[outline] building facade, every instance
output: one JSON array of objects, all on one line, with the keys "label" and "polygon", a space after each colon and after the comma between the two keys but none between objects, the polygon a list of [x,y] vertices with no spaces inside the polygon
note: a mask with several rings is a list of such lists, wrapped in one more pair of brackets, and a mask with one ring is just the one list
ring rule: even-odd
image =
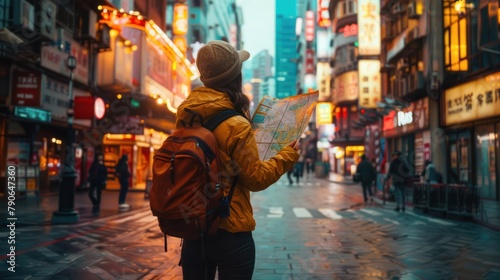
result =
[{"label": "building facade", "polygon": [[296,1],[288,1],[276,0],[276,21],[275,67],[276,98],[283,98],[292,96],[297,94],[297,65],[301,58],[297,51],[298,44],[297,43],[296,27],[297,15]]},{"label": "building facade", "polygon": [[[155,5],[160,5],[165,11],[165,0],[138,4],[141,12],[134,10],[134,1],[54,1],[46,0],[12,1],[2,0],[1,6],[5,8],[0,18],[1,40],[2,82],[8,90],[2,92],[1,107],[0,167],[4,170],[7,165],[19,166],[19,191],[56,191],[60,183],[60,173],[68,144],[72,143],[75,151],[76,187],[87,187],[88,169],[96,152],[103,152],[110,176],[108,180],[110,188],[118,188],[113,170],[118,158],[127,153],[132,174],[131,187],[144,190],[152,162],[153,153],[174,126],[175,109],[189,93],[191,79],[196,75],[191,64],[167,36],[160,25],[165,26],[165,16]],[[70,102],[74,103],[73,127],[75,131],[74,143],[70,141],[66,133],[69,123],[67,114]],[[32,15],[46,10],[52,14],[35,20]],[[73,71],[67,67],[68,57],[77,60]],[[144,13],[152,12],[153,20]],[[5,181],[5,173],[1,173],[0,178]]]}]

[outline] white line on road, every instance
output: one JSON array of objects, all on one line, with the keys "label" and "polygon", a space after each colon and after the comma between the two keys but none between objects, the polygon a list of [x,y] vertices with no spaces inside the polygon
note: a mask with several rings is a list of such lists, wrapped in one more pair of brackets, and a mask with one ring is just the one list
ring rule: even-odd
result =
[{"label": "white line on road", "polygon": [[311,213],[305,208],[299,207],[295,207],[294,206],[293,211],[296,217],[301,218],[309,218],[313,217]]},{"label": "white line on road", "polygon": [[384,220],[392,223],[397,225],[401,224],[399,222],[391,219],[385,218],[384,219]]},{"label": "white line on road", "polygon": [[267,215],[268,218],[281,218],[284,214],[282,207],[270,207],[269,212]]},{"label": "white line on road", "polygon": [[380,216],[383,214],[374,210],[366,209],[360,209],[360,212],[364,212],[370,215],[375,216]]},{"label": "white line on road", "polygon": [[454,226],[455,224],[455,223],[444,221],[444,220],[427,217],[422,216],[411,212],[407,212],[407,214],[413,215],[413,216],[421,218],[427,220],[427,221],[443,225],[448,226]]},{"label": "white line on road", "polygon": [[45,247],[39,247],[38,249],[37,247],[37,251],[43,255],[48,258],[55,257],[59,258],[62,257],[58,254],[50,250]]},{"label": "white line on road", "polygon": [[337,212],[331,209],[322,208],[317,210],[322,214],[327,217],[335,220],[339,220],[342,219],[342,216],[338,215]]}]

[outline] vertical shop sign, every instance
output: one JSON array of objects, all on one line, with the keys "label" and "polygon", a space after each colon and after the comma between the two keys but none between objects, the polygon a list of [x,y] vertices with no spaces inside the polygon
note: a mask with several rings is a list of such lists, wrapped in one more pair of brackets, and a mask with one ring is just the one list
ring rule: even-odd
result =
[{"label": "vertical shop sign", "polygon": [[376,0],[358,0],[358,29],[359,55],[379,55],[381,51],[381,47],[380,8],[380,1]]},{"label": "vertical shop sign", "polygon": [[311,42],[314,40],[315,23],[314,20],[314,12],[309,10],[310,11],[306,11],[305,30],[305,35],[306,41]]},{"label": "vertical shop sign", "polygon": [[379,102],[381,98],[381,91],[380,68],[380,60],[359,60],[358,64],[359,80],[359,91],[358,106],[365,108],[377,108],[377,102]]},{"label": "vertical shop sign", "polygon": [[40,106],[41,79],[41,74],[36,72],[14,71],[14,75],[12,101],[12,105],[29,106],[37,107]]},{"label": "vertical shop sign", "polygon": [[314,50],[311,49],[307,49],[306,52],[306,66],[305,73],[308,74],[314,74],[315,70],[314,63]]},{"label": "vertical shop sign", "polygon": [[317,1],[318,13],[318,26],[324,28],[325,28],[329,27],[331,23],[330,21],[330,17],[328,8],[329,6],[330,0],[319,0]]}]

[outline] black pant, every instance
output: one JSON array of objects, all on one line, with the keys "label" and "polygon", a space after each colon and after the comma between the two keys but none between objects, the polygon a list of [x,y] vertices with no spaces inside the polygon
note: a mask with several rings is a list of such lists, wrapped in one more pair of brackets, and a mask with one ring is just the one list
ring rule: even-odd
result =
[{"label": "black pant", "polygon": [[129,185],[129,181],[128,178],[119,178],[120,187],[119,198],[119,204],[124,204],[125,202],[126,197]]},{"label": "black pant", "polygon": [[372,181],[362,181],[362,185],[363,191],[364,200],[366,203],[368,199],[367,195],[367,191],[370,197],[371,197],[372,195],[371,184],[372,186]]},{"label": "black pant", "polygon": [[181,254],[181,262],[184,280],[203,280],[206,272],[207,278],[205,279],[214,280],[217,268],[218,270],[218,280],[235,280],[252,279],[255,262],[255,244],[251,232],[230,233],[224,230],[219,230],[216,236],[205,239],[205,261],[202,256],[203,248],[201,240],[192,241],[184,239]]},{"label": "black pant", "polygon": [[88,194],[93,206],[99,208],[101,200],[102,186],[99,184],[91,183]]}]

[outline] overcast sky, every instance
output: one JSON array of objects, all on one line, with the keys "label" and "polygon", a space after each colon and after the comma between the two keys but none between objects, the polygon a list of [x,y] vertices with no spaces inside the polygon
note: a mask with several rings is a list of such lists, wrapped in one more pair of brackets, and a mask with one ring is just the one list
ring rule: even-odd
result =
[{"label": "overcast sky", "polygon": [[237,4],[242,8],[244,20],[242,27],[242,39],[244,43],[244,49],[250,52],[252,56],[263,50],[267,49],[274,58],[275,48],[275,0],[237,0]]}]

